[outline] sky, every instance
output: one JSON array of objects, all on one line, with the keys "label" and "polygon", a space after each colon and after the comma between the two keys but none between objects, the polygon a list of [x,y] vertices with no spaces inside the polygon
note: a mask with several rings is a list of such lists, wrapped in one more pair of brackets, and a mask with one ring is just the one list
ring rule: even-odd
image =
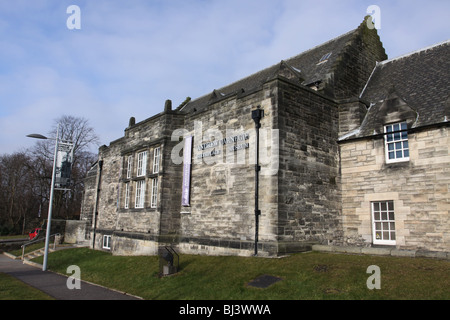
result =
[{"label": "sky", "polygon": [[[0,154],[10,154],[32,146],[37,140],[25,137],[31,133],[49,134],[57,118],[68,115],[87,119],[104,145],[123,136],[131,116],[139,122],[163,111],[165,101],[170,98],[174,109],[189,96],[194,99],[341,35],[358,27],[368,13],[368,6],[377,5],[380,10],[378,32],[390,59],[450,39],[450,0],[382,0],[326,0],[316,1],[294,0],[16,0],[0,0]],[[79,9],[74,11],[73,4]]]}]

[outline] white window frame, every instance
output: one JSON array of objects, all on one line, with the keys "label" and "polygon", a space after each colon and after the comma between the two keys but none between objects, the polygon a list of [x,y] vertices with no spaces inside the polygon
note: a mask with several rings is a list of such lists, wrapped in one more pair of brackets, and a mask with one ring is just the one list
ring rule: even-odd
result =
[{"label": "white window frame", "polygon": [[130,183],[125,183],[125,190],[124,207],[125,209],[129,209],[130,192]]},{"label": "white window frame", "polygon": [[133,159],[131,158],[133,158],[131,155],[127,157],[127,167],[126,178],[129,179],[131,178],[132,170],[132,163]]},{"label": "white window frame", "polygon": [[[407,131],[398,132],[398,131],[407,129],[407,125],[406,122],[400,122],[398,123],[390,124],[384,126],[385,152],[386,163],[406,162],[410,160],[410,153],[408,135]],[[395,157],[390,159],[390,152]],[[402,153],[400,157],[398,153]],[[389,133],[394,132],[396,133]]]},{"label": "white window frame", "polygon": [[372,219],[372,228],[373,244],[388,245],[396,245],[397,231],[395,225],[395,218],[394,201],[390,200],[385,200],[383,201],[375,201],[371,203]]},{"label": "white window frame", "polygon": [[111,250],[111,242],[112,236],[110,235],[103,235],[102,248],[105,249]]},{"label": "white window frame", "polygon": [[154,149],[153,166],[153,172],[154,174],[159,172],[160,167],[161,151],[161,147],[158,147]]},{"label": "white window frame", "polygon": [[135,204],[135,208],[144,208],[145,196],[145,180],[140,180],[136,181],[136,185]]},{"label": "white window frame", "polygon": [[151,208],[155,208],[157,207],[158,189],[158,178],[154,178],[152,179],[151,180],[152,184],[151,194]]},{"label": "white window frame", "polygon": [[147,159],[147,151],[143,151],[143,152],[138,153],[137,160],[137,177],[145,176],[146,175]]}]

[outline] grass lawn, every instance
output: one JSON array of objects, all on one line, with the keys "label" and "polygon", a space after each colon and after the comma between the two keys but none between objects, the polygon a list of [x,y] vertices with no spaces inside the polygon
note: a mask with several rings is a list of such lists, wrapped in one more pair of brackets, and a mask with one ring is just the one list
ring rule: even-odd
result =
[{"label": "grass lawn", "polygon": [[[24,253],[26,254],[33,251],[43,248],[44,248],[45,244],[45,243],[43,240],[42,242],[34,243],[30,245],[26,246],[25,251]],[[19,249],[8,252],[16,256],[22,256],[22,248],[19,248]],[[54,247],[51,244],[50,248]]]},{"label": "grass lawn", "polygon": [[[275,300],[319,299],[433,299],[446,300],[450,299],[450,265],[449,261],[418,258],[405,258],[321,253],[313,252],[293,255],[279,259],[248,257],[224,257],[185,255],[180,255],[180,270],[177,274],[159,279],[159,261],[157,256],[113,256],[108,253],[82,248],[57,251],[49,255],[48,266],[50,270],[65,274],[68,266],[75,265],[80,267],[82,279],[116,289],[148,299],[181,300],[256,300],[260,299]],[[365,273],[370,265],[376,265],[380,268],[381,278],[381,289],[368,290],[366,282],[372,274]],[[257,277],[266,274],[282,278],[282,280],[264,289],[252,287],[247,284]],[[34,261],[42,263],[42,256]]]},{"label": "grass lawn", "polygon": [[54,300],[53,298],[42,292],[24,283],[9,275],[4,273],[0,273],[0,300]]},{"label": "grass lawn", "polygon": [[0,236],[0,240],[6,240],[23,239],[27,239],[29,238],[28,234],[24,235],[20,235],[6,236]]}]

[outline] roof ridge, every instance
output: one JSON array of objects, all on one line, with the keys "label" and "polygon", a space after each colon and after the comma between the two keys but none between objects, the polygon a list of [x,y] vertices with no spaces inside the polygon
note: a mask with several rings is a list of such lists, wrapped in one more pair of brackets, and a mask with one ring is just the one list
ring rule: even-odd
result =
[{"label": "roof ridge", "polygon": [[337,40],[357,31],[359,29],[357,28],[340,35],[321,44],[315,46],[296,55],[284,60],[285,62],[289,62],[289,60],[292,60],[311,51],[315,50],[319,48]]},{"label": "roof ridge", "polygon": [[[217,89],[215,89],[219,91],[226,88],[231,87],[236,84],[247,79],[251,78],[264,73],[275,67],[281,65],[279,64],[283,62],[291,67],[290,62],[301,56],[319,48],[327,45],[331,43],[347,36],[358,31],[359,27],[358,27],[338,36],[320,44],[315,46],[300,53],[280,61],[256,72],[232,82]],[[191,103],[206,97],[212,93],[208,93],[192,100],[181,108],[180,111],[182,111],[186,107],[191,104]]]},{"label": "roof ridge", "polygon": [[287,65],[292,60],[314,50],[326,45],[330,43],[346,36],[357,31],[359,29],[357,28],[356,28],[332,39],[315,46],[300,53],[290,57],[286,59],[282,59],[281,61],[263,69],[248,76],[233,82],[228,85],[227,85],[223,87],[227,87],[233,84],[250,77],[268,70],[279,65],[281,62],[285,62]]},{"label": "roof ridge", "polygon": [[391,62],[405,58],[428,50],[438,48],[436,47],[442,46],[446,44],[450,44],[450,39],[448,39],[432,45],[413,51],[399,56],[394,58],[389,59],[379,62],[379,65],[383,65]]}]

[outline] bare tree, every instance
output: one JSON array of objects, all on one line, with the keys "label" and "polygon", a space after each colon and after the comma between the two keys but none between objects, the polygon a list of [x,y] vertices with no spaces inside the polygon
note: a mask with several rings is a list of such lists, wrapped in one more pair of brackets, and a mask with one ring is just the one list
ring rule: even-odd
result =
[{"label": "bare tree", "polygon": [[[66,115],[54,120],[54,125],[50,135],[55,137],[59,124],[59,139],[74,143],[74,148],[71,177],[71,191],[60,192],[56,194],[54,206],[55,210],[55,217],[70,218],[80,211],[82,193],[84,189],[84,179],[90,164],[94,162],[96,157],[90,150],[93,146],[98,147],[99,143],[99,139],[94,130],[90,125],[88,119]],[[49,140],[37,145],[39,147],[35,154],[40,154],[42,158],[52,159],[53,151],[49,152],[50,150],[54,150],[54,142]]]},{"label": "bare tree", "polygon": [[[37,140],[35,145],[27,150],[9,155],[0,155],[0,233],[22,233],[28,228],[39,226],[45,218],[48,210],[55,140]],[[96,154],[90,151],[94,146],[98,147],[98,138],[87,119],[70,116],[63,116],[55,121],[54,129],[49,133],[49,137],[56,137],[56,128],[59,123],[59,137],[64,140],[71,140],[74,144],[74,152],[71,179],[72,183],[69,191],[56,191],[54,199],[54,218],[72,219],[79,214],[81,206],[81,199],[84,188],[84,178],[91,165],[96,159]],[[40,220],[38,218],[39,207],[42,213]]]},{"label": "bare tree", "polygon": [[68,115],[65,115],[57,119],[56,118],[51,134],[56,137],[56,130],[59,123],[59,135],[61,139],[71,141],[74,145],[74,156],[82,152],[88,151],[89,148],[94,145],[97,146],[99,145],[99,139],[94,130],[90,125],[88,120],[84,118],[81,118]]},{"label": "bare tree", "polygon": [[10,155],[4,155],[0,156],[0,187],[1,191],[0,196],[0,222],[2,229],[17,232],[24,232],[25,225],[30,212],[36,207],[36,202],[33,196],[33,183],[30,178],[31,174],[30,167],[30,157],[24,152],[17,152]]}]

